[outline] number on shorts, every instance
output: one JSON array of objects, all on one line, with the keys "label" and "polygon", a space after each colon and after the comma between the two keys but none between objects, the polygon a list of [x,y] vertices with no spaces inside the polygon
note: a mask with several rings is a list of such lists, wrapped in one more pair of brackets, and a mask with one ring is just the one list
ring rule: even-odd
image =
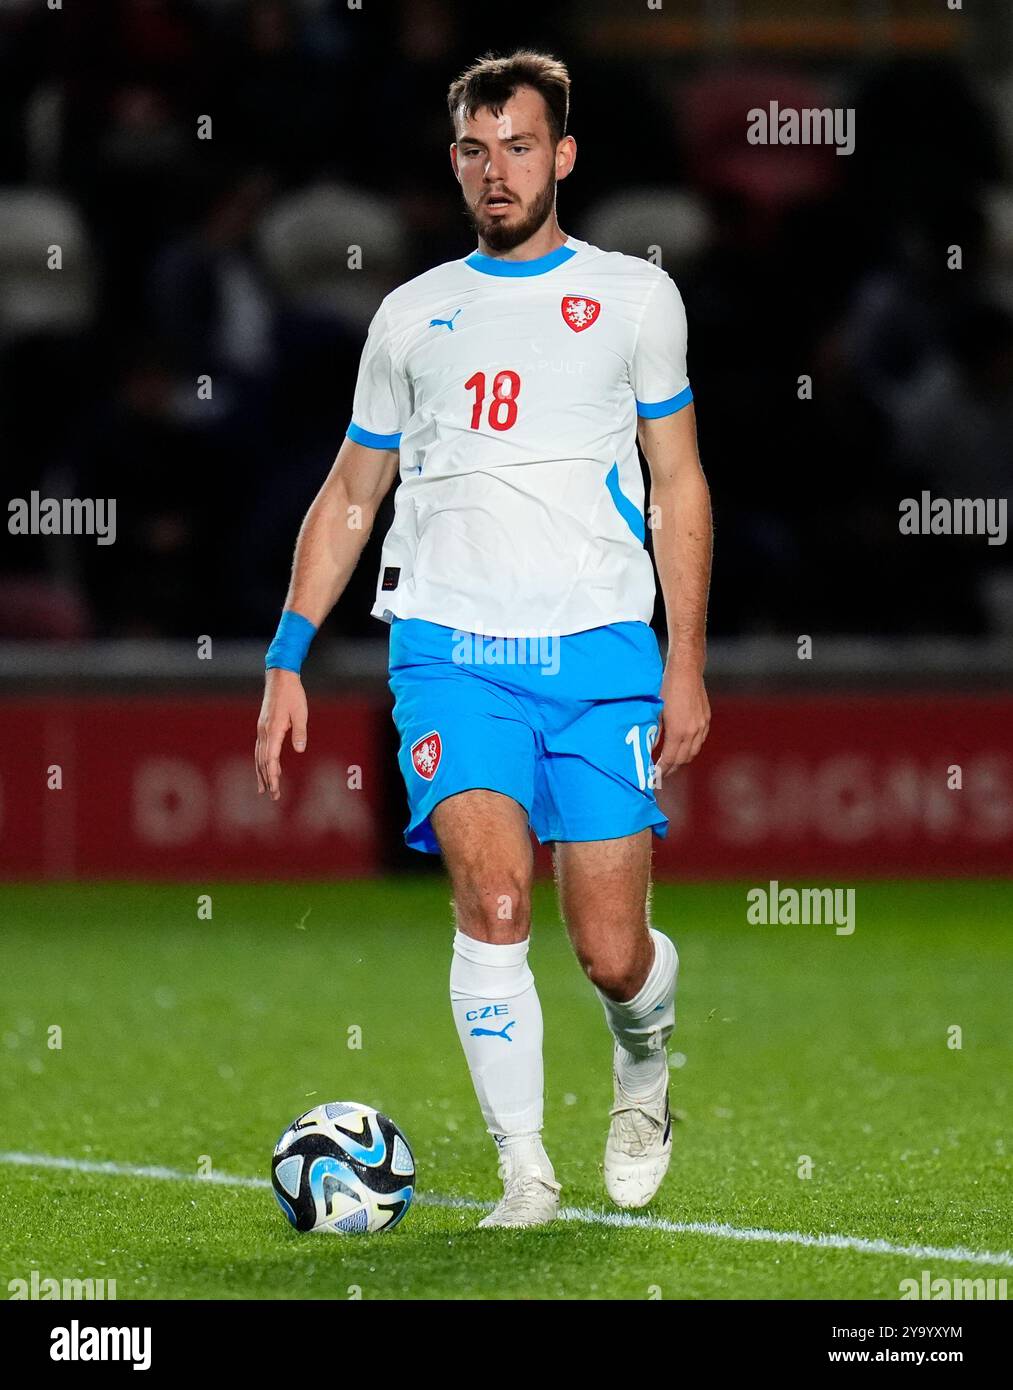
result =
[{"label": "number on shorts", "polygon": [[652,725],[647,728],[644,735],[644,751],[641,750],[641,726],[635,725],[630,728],[624,741],[633,748],[638,785],[641,790],[658,787],[658,773],[657,768],[651,757],[652,750],[658,734],[658,725]]}]

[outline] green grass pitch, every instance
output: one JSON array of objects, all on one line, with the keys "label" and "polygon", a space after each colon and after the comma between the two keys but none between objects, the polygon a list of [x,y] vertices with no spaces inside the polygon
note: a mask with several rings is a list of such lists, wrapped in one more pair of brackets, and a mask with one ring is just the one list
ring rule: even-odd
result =
[{"label": "green grass pitch", "polygon": [[[531,956],[546,1021],[546,1143],[573,1217],[535,1231],[477,1231],[481,1210],[446,1199],[489,1203],[498,1193],[494,1150],[478,1111],[449,1010],[450,907],[444,879],[430,876],[358,884],[7,886],[0,999],[3,1223],[0,1228],[2,1278],[115,1278],[118,1298],[898,1299],[900,1279],[1012,1277],[1013,1213],[1009,1159],[1012,882],[860,883],[855,934],[839,938],[829,926],[747,926],[744,884],[656,887],[652,918],[675,939],[682,957],[671,1097],[677,1117],[672,1168],[644,1223],[623,1228],[587,1217],[612,1211],[600,1175],[611,1088],[611,1043],[598,1001],[571,954],[549,884],[538,885]],[[274,1141],[290,1120],[316,1102],[357,1099],[391,1114],[416,1152],[420,1198],[394,1233],[372,1238],[295,1234],[265,1188],[16,1164],[11,1153],[166,1168],[195,1176],[203,1155],[217,1174],[265,1178]],[[910,1250],[837,1248],[734,1236],[749,1230],[860,1238]],[[988,1265],[939,1254],[954,1249],[1001,1257]],[[213,920],[197,920],[197,893],[211,891]],[[666,1230],[663,1223],[701,1223],[703,1230]],[[962,1047],[947,1046],[951,1026],[962,1029]],[[62,1047],[47,1045],[51,1026],[62,1029]],[[347,1046],[351,1028],[361,1028],[361,1049]],[[798,1176],[803,1155],[812,1159],[812,1177]]]}]

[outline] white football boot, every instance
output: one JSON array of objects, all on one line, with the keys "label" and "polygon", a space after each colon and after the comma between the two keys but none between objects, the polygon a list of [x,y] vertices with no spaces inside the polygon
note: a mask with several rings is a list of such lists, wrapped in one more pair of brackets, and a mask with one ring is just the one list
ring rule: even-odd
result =
[{"label": "white football boot", "polygon": [[669,1104],[669,1078],[667,1066],[655,1094],[643,1101],[633,1100],[623,1092],[616,1067],[614,1050],[613,1078],[615,1103],[610,1111],[611,1121],[605,1148],[604,1171],[606,1190],[616,1205],[625,1208],[638,1208],[647,1205],[655,1195],[668,1169],[672,1147],[672,1125]]},{"label": "white football boot", "polygon": [[535,1162],[512,1162],[506,1151],[500,1154],[499,1175],[504,1182],[504,1197],[478,1224],[480,1228],[503,1227],[531,1227],[547,1224],[558,1215],[561,1185],[555,1181],[551,1166],[547,1169]]}]

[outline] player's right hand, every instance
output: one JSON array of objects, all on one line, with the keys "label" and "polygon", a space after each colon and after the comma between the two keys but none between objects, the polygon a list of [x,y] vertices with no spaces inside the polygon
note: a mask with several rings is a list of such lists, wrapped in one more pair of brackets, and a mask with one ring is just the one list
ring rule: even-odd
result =
[{"label": "player's right hand", "polygon": [[307,741],[308,708],[306,696],[300,677],[296,672],[279,668],[271,668],[266,672],[264,697],[258,722],[255,758],[259,795],[267,789],[273,801],[280,798],[281,763],[280,756],[286,733],[291,729],[292,748],[297,752],[304,752]]}]

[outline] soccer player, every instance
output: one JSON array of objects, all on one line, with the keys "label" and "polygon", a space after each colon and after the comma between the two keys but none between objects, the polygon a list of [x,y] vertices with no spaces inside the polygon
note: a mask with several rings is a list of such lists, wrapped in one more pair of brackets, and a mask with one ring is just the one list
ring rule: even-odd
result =
[{"label": "soccer player", "polygon": [[[278,799],[284,735],[298,752],[307,746],[307,703],[298,673],[311,639],[345,588],[385,494],[399,475],[395,517],[383,549],[373,614],[390,624],[389,674],[410,811],[406,843],[424,852],[442,852],[452,883],[456,920],[450,975],[453,1014],[485,1123],[497,1146],[504,1196],[481,1226],[536,1226],[558,1214],[560,1185],[543,1146],[542,1015],[528,956],[533,859],[530,832],[552,846],[561,907],[576,957],[598,993],[612,1037],[614,1099],[604,1153],[604,1185],[618,1206],[641,1207],[654,1197],[670,1162],[667,1043],[675,1022],[676,948],[648,919],[652,835],[668,828],[654,796],[658,777],[692,761],[708,733],[710,714],[703,678],[711,541],[710,495],[698,460],[682,298],[667,272],[644,260],[603,250],[560,231],[555,186],[573,170],[577,145],[566,129],[570,83],[565,66],[550,56],[523,51],[473,64],[450,88],[451,162],[479,243],[476,252],[415,277],[385,297],[368,328],[346,439],[300,530],[286,606],[269,653],[256,753],[259,790]],[[638,438],[650,468],[654,548],[667,614],[669,645],[665,669],[650,625],[656,588],[648,552]]]}]

